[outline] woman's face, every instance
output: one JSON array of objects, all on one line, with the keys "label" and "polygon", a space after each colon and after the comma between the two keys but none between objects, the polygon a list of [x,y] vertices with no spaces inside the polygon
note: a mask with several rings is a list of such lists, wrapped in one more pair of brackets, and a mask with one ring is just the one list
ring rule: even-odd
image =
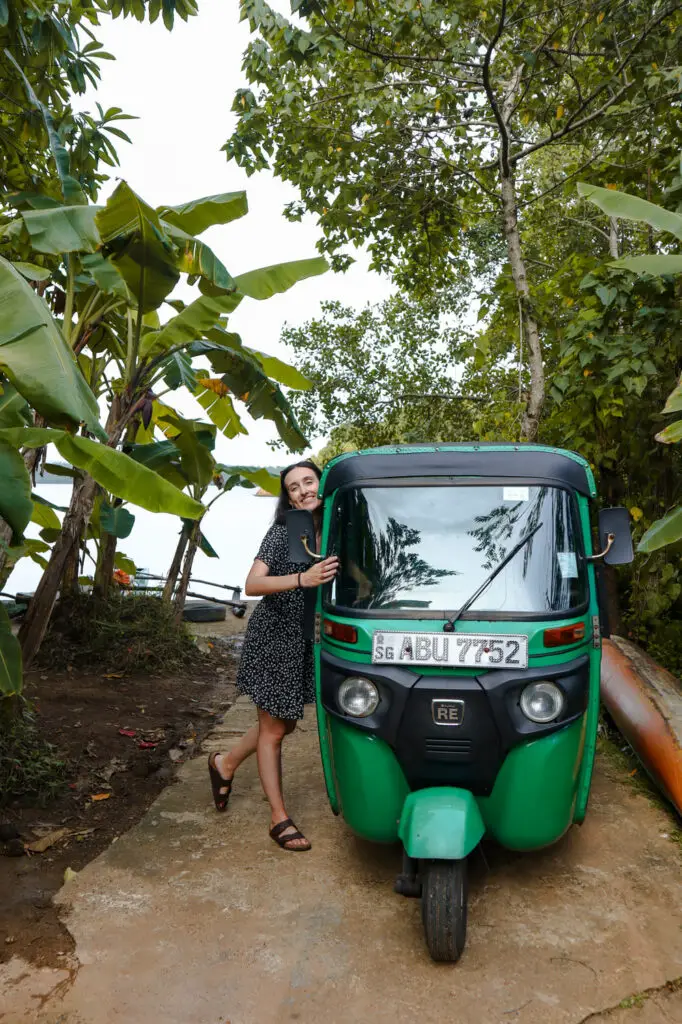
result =
[{"label": "woman's face", "polygon": [[312,512],[319,508],[321,503],[318,497],[319,479],[313,470],[307,467],[295,467],[286,475],[284,482],[292,507],[296,509],[304,509]]}]

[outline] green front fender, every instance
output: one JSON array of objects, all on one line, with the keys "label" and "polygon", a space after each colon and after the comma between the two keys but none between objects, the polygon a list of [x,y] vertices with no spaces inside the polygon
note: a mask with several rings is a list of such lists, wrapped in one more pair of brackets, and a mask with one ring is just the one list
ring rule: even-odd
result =
[{"label": "green front fender", "polygon": [[454,860],[466,857],[478,844],[485,832],[485,827],[475,798],[468,790],[452,787],[436,787],[411,792],[405,800],[399,825],[399,834],[409,858]]}]

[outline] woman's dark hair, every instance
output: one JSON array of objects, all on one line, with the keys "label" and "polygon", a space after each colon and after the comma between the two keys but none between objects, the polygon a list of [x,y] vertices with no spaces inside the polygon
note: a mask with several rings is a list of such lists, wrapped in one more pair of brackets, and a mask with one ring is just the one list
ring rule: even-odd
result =
[{"label": "woman's dark hair", "polygon": [[321,477],[321,472],[318,466],[313,462],[309,460],[302,460],[288,466],[280,472],[281,489],[276,508],[274,519],[274,523],[278,525],[285,525],[286,521],[286,511],[292,508],[288,493],[284,484],[285,478],[293,469],[300,468],[304,468],[311,469],[320,481]]}]

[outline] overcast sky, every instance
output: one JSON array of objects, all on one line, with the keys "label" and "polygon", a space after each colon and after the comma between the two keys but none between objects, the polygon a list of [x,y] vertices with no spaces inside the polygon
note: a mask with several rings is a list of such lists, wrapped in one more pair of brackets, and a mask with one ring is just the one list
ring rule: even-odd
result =
[{"label": "overcast sky", "polygon": [[[103,63],[101,88],[88,94],[82,106],[92,108],[96,99],[105,108],[117,105],[140,119],[120,124],[134,141],[132,146],[119,142],[120,169],[116,173],[151,205],[175,204],[211,194],[246,189],[250,214],[234,223],[208,230],[203,237],[233,275],[277,262],[312,257],[320,234],[313,216],[293,225],[282,216],[283,205],[297,197],[296,191],[265,172],[250,178],[220,150],[236,123],[230,110],[235,90],[245,83],[240,60],[249,38],[248,23],[239,23],[237,0],[200,0],[200,14],[185,23],[178,19],[172,33],[165,31],[160,19],[152,26],[129,19],[104,20],[96,35],[117,60]],[[239,331],[246,345],[287,358],[279,339],[283,323],[299,324],[318,313],[321,300],[334,299],[358,307],[389,295],[389,281],[368,271],[366,256],[357,252],[358,261],[345,275],[328,274],[297,285],[287,293],[259,303],[246,298],[230,319],[231,329]],[[284,453],[273,454],[266,443],[275,433],[269,421],[252,422],[243,414],[250,436],[229,441],[221,437],[216,453],[221,460],[235,464],[271,464],[283,461]],[[198,417],[204,412],[190,400],[181,402],[185,414]],[[101,192],[103,201],[115,185],[115,180]]]}]

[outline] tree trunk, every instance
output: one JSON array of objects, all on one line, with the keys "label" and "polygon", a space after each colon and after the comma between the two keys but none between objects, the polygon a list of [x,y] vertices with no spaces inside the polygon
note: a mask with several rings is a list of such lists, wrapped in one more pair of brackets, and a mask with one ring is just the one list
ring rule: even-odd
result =
[{"label": "tree trunk", "polygon": [[62,576],[61,591],[62,596],[67,594],[72,595],[78,593],[78,583],[82,538],[82,533],[73,544],[66,560]]},{"label": "tree trunk", "polygon": [[99,597],[105,599],[109,596],[114,570],[117,545],[117,538],[114,534],[102,533],[99,556],[95,577],[94,593]]},{"label": "tree trunk", "polygon": [[616,218],[609,218],[609,249],[611,258],[615,260],[619,259],[618,223]]},{"label": "tree trunk", "polygon": [[167,577],[162,596],[163,603],[170,604],[172,601],[175,587],[180,571],[185,550],[187,546],[190,530],[183,522],[183,525],[175,552]]},{"label": "tree trunk", "polygon": [[[29,668],[38,651],[47,629],[68,560],[74,548],[77,558],[80,552],[80,540],[84,533],[91,514],[98,486],[91,476],[86,475],[81,482],[75,485],[69,508],[64,518],[60,535],[53,547],[51,557],[28,609],[18,635],[22,649],[24,669]],[[110,409],[107,427],[109,446],[115,447],[121,437],[126,425],[127,406],[123,403],[121,396],[116,396]]]},{"label": "tree trunk", "polygon": [[68,561],[75,548],[76,558],[79,553],[80,538],[91,513],[97,488],[95,481],[87,475],[74,490],[68,511],[65,515],[60,535],[54,545],[50,560],[31,602],[18,635],[22,648],[24,668],[30,667],[44,637]]},{"label": "tree trunk", "polygon": [[199,544],[200,528],[200,524],[197,520],[189,530],[187,544],[187,549],[185,553],[181,578],[174,604],[175,610],[175,621],[179,624],[182,620],[187,592],[189,585],[194,558]]},{"label": "tree trunk", "polygon": [[525,263],[522,253],[520,234],[518,222],[515,184],[511,169],[508,174],[501,173],[500,180],[504,231],[514,284],[522,311],[528,350],[528,358],[531,378],[529,395],[522,423],[522,440],[532,441],[536,439],[545,397],[545,381],[542,350],[537,322],[533,313]]}]

